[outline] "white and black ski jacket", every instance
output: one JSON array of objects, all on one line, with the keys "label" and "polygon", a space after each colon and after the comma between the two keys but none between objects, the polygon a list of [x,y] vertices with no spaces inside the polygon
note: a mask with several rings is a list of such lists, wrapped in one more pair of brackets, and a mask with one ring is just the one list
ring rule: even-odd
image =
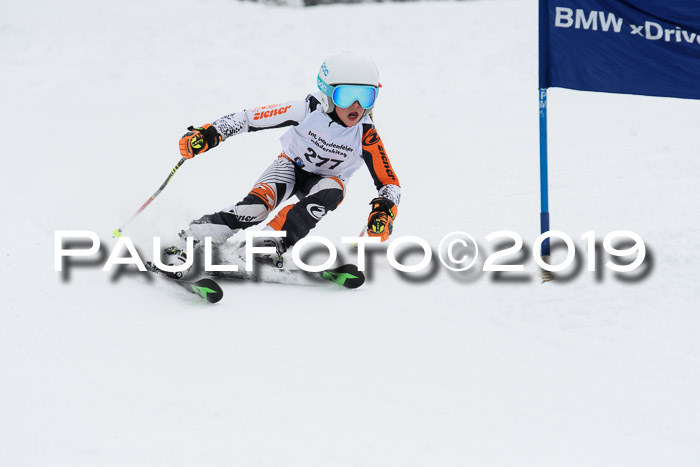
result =
[{"label": "white and black ski jacket", "polygon": [[320,93],[308,95],[305,100],[301,100],[249,109],[227,115],[212,123],[224,140],[231,136],[247,132],[291,126],[280,138],[285,155],[295,162],[303,170],[325,176],[337,177],[347,181],[362,165],[366,165],[372,177],[380,197],[389,199],[398,205],[400,200],[400,186],[398,178],[392,167],[381,140],[370,117],[366,114],[354,127],[346,127],[337,117],[325,113],[320,102]]}]

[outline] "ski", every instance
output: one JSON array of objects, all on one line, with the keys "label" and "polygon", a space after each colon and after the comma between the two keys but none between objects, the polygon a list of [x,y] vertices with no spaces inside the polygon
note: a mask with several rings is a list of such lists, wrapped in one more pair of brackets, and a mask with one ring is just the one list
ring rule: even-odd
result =
[{"label": "ski", "polygon": [[254,271],[246,271],[240,267],[238,271],[219,271],[207,273],[209,276],[230,279],[238,279],[249,280],[257,282],[265,282],[289,284],[294,285],[305,285],[303,279],[308,278],[318,282],[323,282],[327,281],[348,289],[354,289],[360,287],[365,281],[365,276],[354,264],[346,264],[339,267],[318,272],[310,272],[299,269],[290,269],[278,268],[270,264],[258,262]]},{"label": "ski", "polygon": [[188,291],[197,295],[208,303],[218,303],[223,297],[223,290],[217,282],[210,278],[204,278],[193,281],[181,280],[170,276],[158,269],[150,262],[146,262],[145,265],[147,270],[155,274],[179,285]]}]

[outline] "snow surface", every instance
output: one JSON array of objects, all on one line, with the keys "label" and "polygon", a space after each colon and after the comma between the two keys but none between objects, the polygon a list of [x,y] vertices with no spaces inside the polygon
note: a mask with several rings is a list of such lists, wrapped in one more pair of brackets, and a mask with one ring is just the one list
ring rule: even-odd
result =
[{"label": "snow surface", "polygon": [[[114,242],[109,235],[157,189],[178,159],[177,142],[187,125],[204,123],[242,108],[300,98],[313,91],[319,62],[329,53],[349,48],[372,56],[379,67],[383,86],[376,110],[376,122],[404,189],[394,236],[417,235],[437,246],[444,235],[461,229],[475,237],[485,252],[493,251],[484,236],[501,229],[517,231],[530,246],[539,233],[537,73],[537,1],[529,0],[344,5],[297,9],[221,0],[33,1],[3,3],[0,18],[0,119],[4,133],[0,191],[2,308],[0,315],[0,466],[525,466],[697,466],[700,462],[700,358],[698,202],[700,102],[550,89],[550,208],[553,228],[568,233],[585,252],[581,234],[594,229],[599,240],[608,232],[624,228],[642,235],[651,253],[645,278],[626,282],[605,269],[600,276],[583,270],[562,281],[541,285],[531,256],[517,281],[496,281],[491,273],[452,274],[441,266],[406,278],[393,271],[381,253],[374,255],[367,284],[358,291],[242,282],[224,283],[225,299],[211,307],[167,284],[138,275],[100,272],[104,259],[69,270],[69,278],[53,270],[55,230],[93,230],[101,236],[106,256]],[[190,220],[237,202],[279,151],[280,129],[234,137],[215,150],[186,163],[160,197],[130,225],[127,233],[146,253],[152,235],[173,235]],[[367,173],[356,173],[342,208],[328,216],[315,232],[340,244],[340,237],[358,233],[375,190]]]}]

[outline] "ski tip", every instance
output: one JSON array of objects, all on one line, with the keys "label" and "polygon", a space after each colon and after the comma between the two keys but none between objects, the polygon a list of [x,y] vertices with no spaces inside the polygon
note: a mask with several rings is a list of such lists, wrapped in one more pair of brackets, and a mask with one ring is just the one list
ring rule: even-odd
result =
[{"label": "ski tip", "polygon": [[365,280],[364,274],[354,265],[348,264],[335,269],[325,271],[321,274],[323,278],[343,287],[352,289],[357,288],[364,284]]},{"label": "ski tip", "polygon": [[223,289],[214,281],[210,279],[202,279],[188,284],[193,292],[198,295],[209,303],[218,303],[223,297]]},{"label": "ski tip", "polygon": [[112,233],[113,233],[113,238],[120,238],[122,235],[122,230],[119,228],[115,229],[114,229]]}]

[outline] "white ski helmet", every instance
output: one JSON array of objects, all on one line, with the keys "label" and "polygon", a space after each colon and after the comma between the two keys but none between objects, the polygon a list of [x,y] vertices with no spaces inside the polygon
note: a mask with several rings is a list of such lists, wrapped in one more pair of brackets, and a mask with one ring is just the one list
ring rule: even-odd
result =
[{"label": "white ski helmet", "polygon": [[[348,51],[343,51],[326,58],[320,68],[317,78],[317,86],[322,93],[321,100],[324,112],[331,113],[335,108],[332,98],[327,94],[330,94],[329,85],[332,86],[343,84],[367,85],[377,88],[376,93],[377,97],[380,85],[377,67],[371,60],[356,53]],[[365,109],[365,114],[369,113],[373,107]]]}]

